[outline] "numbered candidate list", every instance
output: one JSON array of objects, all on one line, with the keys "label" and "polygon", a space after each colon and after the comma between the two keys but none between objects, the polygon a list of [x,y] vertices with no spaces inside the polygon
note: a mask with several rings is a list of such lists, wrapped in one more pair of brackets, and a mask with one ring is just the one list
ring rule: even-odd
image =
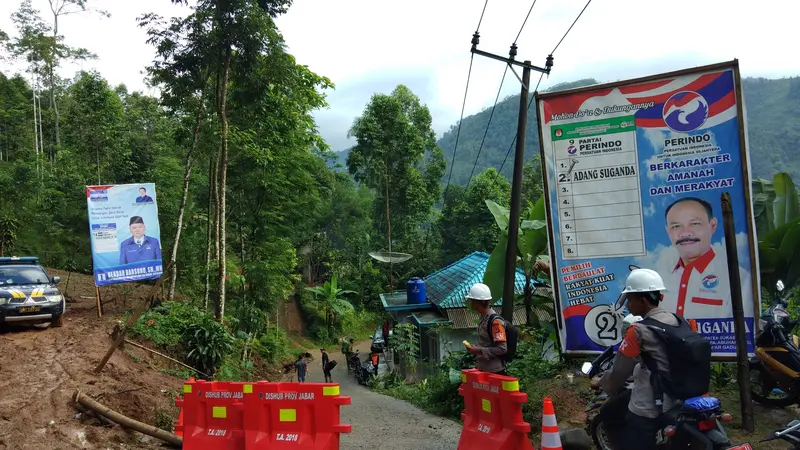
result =
[{"label": "numbered candidate list", "polygon": [[558,203],[559,231],[563,259],[640,256],[645,254],[645,249],[635,122],[633,116],[585,122],[552,127],[555,168],[556,198]]}]

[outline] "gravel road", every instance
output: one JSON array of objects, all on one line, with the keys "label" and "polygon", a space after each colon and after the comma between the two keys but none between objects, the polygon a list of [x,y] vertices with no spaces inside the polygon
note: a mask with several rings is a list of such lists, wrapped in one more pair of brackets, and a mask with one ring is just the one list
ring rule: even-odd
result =
[{"label": "gravel road", "polygon": [[[341,395],[351,396],[351,405],[342,406],[342,423],[352,424],[352,433],[341,435],[341,450],[406,450],[410,449],[427,450],[453,450],[457,448],[462,426],[456,422],[429,414],[404,401],[373,392],[357,383],[353,375],[347,372],[343,356],[337,352],[332,352],[328,355],[338,362],[337,367],[332,371],[333,381],[340,383]],[[319,351],[314,354],[315,360],[309,364],[308,382],[325,382],[319,363]]]}]

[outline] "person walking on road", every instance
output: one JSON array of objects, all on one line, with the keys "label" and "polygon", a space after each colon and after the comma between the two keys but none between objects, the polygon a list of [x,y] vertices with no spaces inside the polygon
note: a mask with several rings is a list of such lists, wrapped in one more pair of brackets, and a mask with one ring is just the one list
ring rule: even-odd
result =
[{"label": "person walking on road", "polygon": [[304,358],[304,354],[300,354],[297,361],[295,363],[298,381],[300,383],[304,383],[306,378],[307,370],[307,363]]},{"label": "person walking on road", "polygon": [[[346,336],[342,338],[341,347],[340,347],[342,355],[345,356],[345,361],[349,361],[349,360],[351,353],[351,342],[348,341]],[[349,372],[349,364],[347,364],[347,369]]]},{"label": "person walking on road", "polygon": [[[481,315],[477,326],[478,336],[478,345],[467,345],[467,351],[477,356],[477,367],[479,371],[502,375],[506,375],[505,364],[503,357],[507,352],[507,340],[504,320],[492,309],[490,304],[492,297],[489,287],[482,283],[476,283],[471,288],[467,297],[470,307]],[[491,336],[489,332],[489,317],[494,317],[491,326]]]},{"label": "person walking on road", "polygon": [[388,320],[384,320],[382,326],[382,336],[385,344],[385,348],[388,349],[390,345],[390,325]]},{"label": "person walking on road", "polygon": [[330,369],[330,360],[326,351],[323,347],[321,350],[322,360],[321,364],[322,366],[325,379],[325,382],[332,382],[331,374]]}]

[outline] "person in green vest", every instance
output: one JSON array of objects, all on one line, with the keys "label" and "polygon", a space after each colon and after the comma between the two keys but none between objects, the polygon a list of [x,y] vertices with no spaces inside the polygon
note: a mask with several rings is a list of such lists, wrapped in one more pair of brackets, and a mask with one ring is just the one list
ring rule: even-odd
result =
[{"label": "person in green vest", "polygon": [[345,360],[348,364],[346,364],[347,368],[348,372],[349,371],[349,360],[352,353],[351,344],[352,338],[349,342],[346,336],[342,338],[341,347],[341,353],[345,356]]}]

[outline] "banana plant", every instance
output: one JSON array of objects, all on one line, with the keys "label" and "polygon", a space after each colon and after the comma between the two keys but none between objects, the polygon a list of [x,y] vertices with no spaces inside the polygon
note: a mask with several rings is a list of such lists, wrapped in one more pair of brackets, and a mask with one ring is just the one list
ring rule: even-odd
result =
[{"label": "banana plant", "polygon": [[[552,323],[542,323],[537,314],[532,314],[536,310],[542,310],[554,317],[554,309],[551,299],[534,294],[533,278],[540,278],[540,274],[536,269],[536,260],[548,260],[546,253],[548,239],[543,198],[540,198],[535,205],[529,203],[521,215],[521,222],[519,226],[517,249],[517,262],[522,266],[526,279],[525,287],[521,298],[524,302],[526,313],[526,326],[542,327],[551,331],[555,330]],[[509,210],[491,200],[485,200],[487,206],[500,230],[500,237],[496,246],[490,255],[483,281],[490,289],[495,297],[503,291],[506,255],[508,242]]]},{"label": "banana plant", "polygon": [[776,283],[781,279],[786,289],[797,288],[800,280],[800,203],[795,185],[789,175],[781,172],[774,175],[771,181],[758,178],[752,181],[752,193],[754,214],[758,236],[758,253],[762,287],[773,297],[777,295]]},{"label": "banana plant", "polygon": [[353,312],[354,308],[352,304],[343,298],[345,295],[356,294],[356,292],[338,288],[338,276],[334,272],[330,281],[326,281],[323,286],[307,287],[306,290],[311,292],[317,296],[322,298],[323,306],[326,316],[326,321],[328,326],[329,336],[333,336],[333,324],[337,318],[349,312]]}]

